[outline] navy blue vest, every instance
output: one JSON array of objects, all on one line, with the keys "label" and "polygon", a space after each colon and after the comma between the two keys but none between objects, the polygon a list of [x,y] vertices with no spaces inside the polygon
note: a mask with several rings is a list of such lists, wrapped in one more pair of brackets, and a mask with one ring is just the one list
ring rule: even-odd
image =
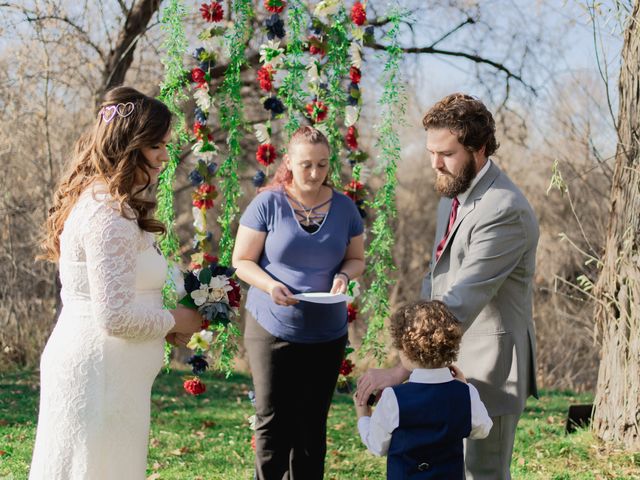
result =
[{"label": "navy blue vest", "polygon": [[393,388],[399,407],[399,427],[393,431],[387,459],[387,480],[393,480],[460,480],[464,479],[464,465],[463,438],[468,437],[471,431],[471,404],[469,388],[466,384],[455,380],[444,383],[430,384],[409,382]]}]

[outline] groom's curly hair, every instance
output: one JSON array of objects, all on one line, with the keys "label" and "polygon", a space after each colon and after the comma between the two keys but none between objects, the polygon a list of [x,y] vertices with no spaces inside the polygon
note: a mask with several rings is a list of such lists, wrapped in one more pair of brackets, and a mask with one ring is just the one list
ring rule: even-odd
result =
[{"label": "groom's curly hair", "polygon": [[423,368],[440,368],[450,365],[457,359],[462,335],[462,330],[460,324],[444,303],[437,301],[419,301],[402,306],[391,318],[391,334],[394,347],[403,352],[408,359]]},{"label": "groom's curly hair", "polygon": [[495,136],[496,128],[494,118],[487,108],[479,99],[462,93],[455,93],[445,97],[433,106],[425,115],[422,121],[425,130],[446,128],[455,133],[460,143],[469,151],[479,151],[484,145],[486,158],[493,155],[499,146]]}]

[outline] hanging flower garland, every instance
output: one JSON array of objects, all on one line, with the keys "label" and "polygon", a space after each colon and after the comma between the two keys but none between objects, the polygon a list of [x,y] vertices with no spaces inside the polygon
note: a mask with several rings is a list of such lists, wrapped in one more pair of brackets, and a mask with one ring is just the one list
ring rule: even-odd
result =
[{"label": "hanging flower garland", "polygon": [[370,313],[367,331],[361,349],[361,353],[372,353],[380,364],[385,358],[385,344],[379,336],[384,327],[384,322],[390,312],[389,295],[388,291],[392,281],[388,272],[395,270],[392,253],[394,242],[392,222],[396,215],[395,192],[397,181],[396,176],[397,164],[400,159],[401,144],[397,128],[403,121],[405,110],[405,101],[404,89],[400,75],[400,61],[403,54],[398,42],[401,14],[393,11],[388,17],[391,27],[385,36],[389,43],[387,50],[388,57],[384,69],[384,88],[379,102],[382,119],[378,129],[379,166],[384,169],[385,183],[376,193],[373,206],[377,214],[372,230],[373,237],[367,252],[368,263],[367,272],[372,278],[371,284],[365,295],[362,311]]},{"label": "hanging flower garland", "polygon": [[304,107],[306,93],[303,88],[303,84],[306,68],[302,61],[304,48],[302,37],[302,25],[307,11],[301,0],[289,0],[287,15],[287,23],[289,30],[286,55],[284,59],[284,67],[287,73],[283,79],[281,87],[282,97],[287,110],[287,121],[284,127],[287,139],[300,127],[301,113]]},{"label": "hanging flower garland", "polygon": [[[174,133],[173,140],[167,147],[169,155],[169,159],[165,168],[161,174],[158,183],[156,217],[167,227],[167,233],[159,240],[159,246],[168,262],[172,265],[178,260],[179,243],[175,230],[175,219],[173,186],[177,166],[179,162],[182,149],[189,141],[184,113],[181,108],[181,103],[188,98],[185,92],[186,84],[186,74],[182,62],[183,55],[187,47],[187,42],[183,24],[186,13],[181,0],[171,0],[162,12],[162,29],[168,35],[161,48],[166,52],[163,62],[165,69],[165,78],[160,87],[160,94],[159,99],[168,106],[175,118],[172,127]],[[176,304],[175,286],[170,276],[163,289],[163,300],[166,308],[174,308]],[[165,366],[169,363],[171,352],[171,346],[166,342],[165,347]]]},{"label": "hanging flower garland", "polygon": [[359,119],[362,102],[360,84],[362,77],[362,51],[364,42],[373,39],[373,26],[365,26],[367,20],[366,15],[365,4],[356,1],[351,10],[350,18],[353,23],[351,27],[351,41],[349,46],[350,64],[349,75],[350,83],[347,90],[347,104],[344,116],[344,123],[347,128],[344,140],[348,153],[347,160],[352,169],[352,179],[347,185],[344,193],[354,201],[362,217],[366,217],[365,205],[367,190],[364,185],[368,176],[368,169],[363,165],[368,158],[368,154],[359,148],[358,137],[359,133],[356,124]]},{"label": "hanging flower garland", "polygon": [[280,16],[287,4],[284,0],[263,0],[264,7],[271,15],[265,20],[264,27],[268,41],[260,46],[260,60],[261,66],[257,72],[257,80],[260,90],[264,92],[261,102],[264,108],[270,112],[270,118],[265,123],[259,124],[254,127],[259,144],[255,157],[257,162],[265,168],[266,172],[258,168],[253,178],[254,186],[259,187],[263,185],[267,178],[270,166],[279,158],[276,148],[272,142],[272,120],[282,117],[286,109],[284,104],[278,95],[278,89],[274,83],[274,76],[278,73],[278,69],[283,66],[284,48],[280,47],[280,41],[285,37],[284,22]]},{"label": "hanging flower garland", "polygon": [[213,257],[213,234],[208,229],[207,214],[214,206],[214,201],[218,194],[215,184],[214,184],[218,166],[213,160],[218,153],[214,139],[211,124],[213,119],[214,97],[211,90],[212,80],[212,72],[217,60],[213,39],[223,34],[225,29],[219,25],[225,15],[221,2],[213,1],[209,3],[202,3],[199,9],[202,18],[208,25],[198,38],[204,43],[191,54],[197,64],[190,72],[193,96],[195,103],[193,133],[195,141],[192,146],[192,151],[198,159],[194,168],[189,174],[189,179],[194,189],[192,196],[192,212],[194,219],[194,252],[191,256],[191,269],[207,267]]}]

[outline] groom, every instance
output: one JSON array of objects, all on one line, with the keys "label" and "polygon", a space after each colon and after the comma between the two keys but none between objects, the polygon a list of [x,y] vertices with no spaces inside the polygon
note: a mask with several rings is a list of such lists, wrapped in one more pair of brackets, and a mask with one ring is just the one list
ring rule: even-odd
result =
[{"label": "groom", "polygon": [[[517,424],[528,396],[537,394],[535,379],[535,337],[532,316],[532,284],[539,231],[535,215],[523,194],[489,157],[498,149],[495,137],[495,123],[491,114],[478,99],[458,93],[445,97],[428,111],[423,120],[432,167],[436,173],[435,187],[441,198],[437,213],[436,235],[430,267],[423,282],[422,298],[442,300],[455,315],[464,329],[458,364],[471,384],[475,385],[493,421],[493,427],[488,437],[482,440],[467,440],[465,444],[466,480],[487,480],[510,479],[509,469]],[[410,373],[400,366],[389,369],[371,369],[358,381],[358,398],[365,399],[373,392],[406,380]]]}]

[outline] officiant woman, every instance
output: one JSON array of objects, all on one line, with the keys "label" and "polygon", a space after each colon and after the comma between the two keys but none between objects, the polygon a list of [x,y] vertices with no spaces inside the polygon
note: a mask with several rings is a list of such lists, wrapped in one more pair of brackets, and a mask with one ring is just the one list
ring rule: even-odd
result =
[{"label": "officiant woman", "polygon": [[347,303],[321,304],[295,300],[292,295],[307,292],[345,293],[350,280],[360,276],[364,269],[363,222],[354,201],[328,185],[330,147],[326,137],[314,127],[304,126],[292,135],[286,154],[271,183],[256,196],[241,217],[233,258],[238,276],[250,285],[246,305],[245,347],[248,353],[256,396],[256,474],[258,480],[319,480],[323,478],[326,447],[326,421],[347,339]]}]

